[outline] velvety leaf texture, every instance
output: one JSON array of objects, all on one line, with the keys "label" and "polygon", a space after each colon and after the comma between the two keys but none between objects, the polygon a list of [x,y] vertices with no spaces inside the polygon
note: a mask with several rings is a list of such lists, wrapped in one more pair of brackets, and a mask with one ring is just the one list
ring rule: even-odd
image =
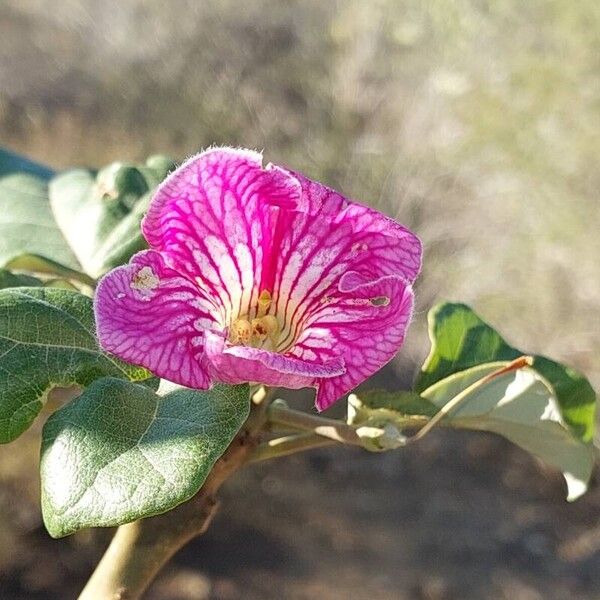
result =
[{"label": "velvety leaf texture", "polygon": [[104,378],[91,385],[81,396],[52,415],[44,427],[41,463],[43,516],[48,531],[55,537],[64,536],[86,527],[100,527],[117,525],[164,512],[187,500],[199,490],[216,461],[223,453],[249,415],[249,385],[219,386],[204,392],[183,388],[177,389],[161,397],[146,387],[111,378]]},{"label": "velvety leaf texture", "polygon": [[78,269],[79,265],[55,221],[48,201],[48,181],[53,175],[52,171],[14,154],[0,149],[0,267],[6,266],[10,261],[26,253],[42,255],[73,269]]},{"label": "velvety leaf texture", "polygon": [[[443,378],[463,370],[486,362],[509,361],[528,353],[510,346],[501,336],[466,305],[451,303],[444,303],[433,308],[429,314],[429,328],[432,345],[430,353],[415,384],[416,391],[421,392]],[[591,442],[593,438],[596,406],[596,394],[587,379],[575,370],[542,356],[535,356],[533,368],[549,381],[556,393],[563,417],[575,435],[584,442]]]},{"label": "velvety leaf texture", "polygon": [[52,387],[76,384],[84,386],[103,376],[111,376],[134,380],[149,378],[149,373],[143,369],[129,365],[101,351],[96,340],[91,299],[77,292],[56,288],[18,287],[0,290],[0,443],[9,442],[26,430],[42,408],[47,393]]}]

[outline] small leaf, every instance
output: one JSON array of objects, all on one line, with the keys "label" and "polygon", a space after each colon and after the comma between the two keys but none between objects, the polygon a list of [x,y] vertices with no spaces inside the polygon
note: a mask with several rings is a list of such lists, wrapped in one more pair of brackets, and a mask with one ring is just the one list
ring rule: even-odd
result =
[{"label": "small leaf", "polygon": [[6,263],[6,268],[40,274],[55,276],[65,279],[75,280],[93,287],[97,281],[82,272],[68,267],[43,256],[28,253],[17,256]]},{"label": "small leaf", "polygon": [[103,376],[112,376],[135,380],[147,379],[151,375],[145,370],[125,363],[101,351],[97,345],[91,299],[79,293],[62,289],[21,287],[0,290],[0,443],[10,442],[28,428],[42,408],[49,390],[56,386],[66,386],[76,384],[84,386]]},{"label": "small leaf", "polygon": [[[549,464],[562,471],[568,485],[568,500],[574,500],[586,491],[593,464],[593,446],[583,442],[575,436],[564,420],[554,391],[548,382],[533,369],[524,368],[501,375],[473,391],[444,419],[443,423],[455,427],[494,432],[504,437]],[[492,363],[480,365],[454,374],[440,381],[422,392],[422,396],[440,408],[477,381],[502,367],[507,363]]]},{"label": "small leaf", "polygon": [[427,420],[438,412],[438,407],[413,392],[403,391],[392,392],[374,389],[363,392],[359,396],[351,393],[348,398],[347,415],[348,424],[355,426],[357,434],[361,440],[365,448],[371,451],[382,451],[395,449],[405,445],[407,439],[401,430],[424,425]]},{"label": "small leaf", "polygon": [[51,170],[4,150],[0,149],[0,267],[5,267],[9,261],[25,253],[36,254],[47,257],[73,269],[79,268],[77,261],[56,223],[48,199],[48,182],[53,174]]},{"label": "small leaf", "polygon": [[79,397],[53,414],[44,426],[41,459],[42,507],[45,524],[52,537],[61,537],[87,527],[115,526],[168,511],[197,493],[217,460],[227,448],[249,414],[249,385],[217,386],[206,392],[180,388],[161,397],[148,388],[112,378],[104,378],[94,383]]},{"label": "small leaf", "polygon": [[375,427],[385,427],[387,423],[392,423],[402,428],[409,427],[423,422],[423,417],[430,418],[438,412],[438,407],[414,392],[408,391],[397,391],[393,392],[382,390],[374,389],[357,394],[351,394],[348,398],[348,423],[352,425],[369,425]]},{"label": "small leaf", "polygon": [[20,287],[31,287],[42,286],[43,282],[39,279],[25,274],[16,274],[6,269],[0,269],[0,289]]},{"label": "small leaf", "polygon": [[117,162],[107,166],[99,172],[82,169],[71,170],[56,177],[50,182],[50,201],[60,227],[86,272],[96,277],[121,264],[127,262],[132,255],[147,246],[140,230],[141,220],[148,206],[152,190],[160,183],[172,162],[163,157],[152,157],[149,161],[152,166],[144,165],[139,166]]},{"label": "small leaf", "polygon": [[[429,329],[432,345],[430,353],[415,384],[415,391],[421,392],[435,383],[454,373],[486,362],[509,361],[527,353],[512,347],[491,327],[477,316],[468,306],[461,304],[445,303],[434,307],[429,314]],[[556,393],[563,417],[576,436],[587,443],[593,439],[595,423],[596,395],[588,380],[576,371],[542,356],[535,356],[533,368],[549,381]]]}]

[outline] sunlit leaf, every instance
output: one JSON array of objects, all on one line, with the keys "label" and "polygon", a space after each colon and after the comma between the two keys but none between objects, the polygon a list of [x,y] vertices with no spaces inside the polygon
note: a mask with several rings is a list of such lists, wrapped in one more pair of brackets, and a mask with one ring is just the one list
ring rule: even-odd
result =
[{"label": "sunlit leaf", "polygon": [[[534,369],[524,368],[498,376],[473,391],[445,417],[443,422],[454,427],[494,432],[501,435],[542,460],[562,471],[568,486],[568,500],[574,500],[586,491],[593,464],[593,446],[583,442],[575,436],[564,420],[554,391],[548,382]],[[440,408],[477,381],[502,367],[506,362],[480,365],[454,374],[438,382],[421,393],[424,398]]]},{"label": "sunlit leaf", "polygon": [[357,395],[351,394],[348,399],[348,423],[355,425],[368,424],[374,426],[384,425],[391,422],[402,427],[410,426],[411,422],[415,424],[422,423],[424,417],[429,418],[436,414],[439,410],[436,405],[414,392],[408,391],[389,391],[374,389],[362,392]]},{"label": "sunlit leaf", "polygon": [[[421,392],[438,381],[452,374],[483,363],[498,361],[510,361],[526,353],[512,347],[491,327],[477,316],[468,306],[461,304],[445,303],[434,307],[429,314],[429,329],[432,345],[430,353],[415,384],[416,391]],[[595,421],[596,395],[588,380],[575,370],[541,356],[535,356],[533,368],[549,381],[556,393],[563,417],[574,433],[583,441],[588,442],[593,439]]]},{"label": "sunlit leaf", "polygon": [[249,414],[249,385],[215,386],[211,391],[198,391],[181,388],[161,396],[146,387],[111,378],[104,378],[89,386],[82,395],[52,415],[44,427],[41,464],[43,517],[48,531],[55,537],[64,536],[86,527],[100,527],[117,525],[164,512],[187,500],[199,490],[215,462],[223,453]]},{"label": "sunlit leaf", "polygon": [[26,271],[32,273],[41,274],[78,281],[89,286],[95,285],[95,280],[84,273],[75,269],[72,269],[62,264],[40,255],[26,253],[18,256],[12,259],[5,264],[6,268],[14,270]]}]

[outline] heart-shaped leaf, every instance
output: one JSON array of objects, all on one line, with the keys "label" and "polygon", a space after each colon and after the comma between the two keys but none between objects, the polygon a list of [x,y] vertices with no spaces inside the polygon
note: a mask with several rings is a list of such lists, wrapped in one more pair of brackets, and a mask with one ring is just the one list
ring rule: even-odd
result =
[{"label": "heart-shaped leaf", "polygon": [[111,378],[104,378],[91,385],[76,399],[53,414],[44,426],[41,464],[43,517],[48,531],[55,537],[64,536],[86,527],[114,526],[167,511],[193,496],[201,487],[215,462],[227,448],[249,414],[249,385],[215,386],[211,391],[198,391],[180,388],[161,397],[146,387]]},{"label": "heart-shaped leaf", "polygon": [[76,384],[84,386],[101,377],[111,376],[140,381],[151,376],[146,370],[127,364],[101,351],[96,341],[92,303],[91,299],[77,292],[50,288],[13,287],[0,291],[0,444],[12,441],[28,428],[42,408],[49,390],[56,386],[66,386]]},{"label": "heart-shaped leaf", "polygon": [[78,269],[79,265],[67,242],[56,224],[48,199],[48,182],[53,174],[51,170],[4,150],[0,149],[0,267],[4,267],[12,260],[24,254],[36,254],[47,257],[72,269]]},{"label": "heart-shaped leaf", "polygon": [[[501,435],[522,448],[563,472],[568,488],[568,500],[574,500],[586,491],[593,464],[593,446],[577,438],[563,419],[557,397],[551,385],[534,369],[524,368],[500,375],[469,393],[444,419],[444,423],[455,427],[489,431]],[[477,366],[454,374],[440,381],[421,393],[424,398],[441,408],[474,383],[505,365],[507,363],[492,363]]]},{"label": "heart-shaped leaf", "polygon": [[[430,353],[422,368],[415,385],[416,392],[421,392],[435,383],[454,373],[486,362],[509,361],[527,354],[508,345],[502,337],[467,306],[462,304],[444,303],[433,308],[429,314],[429,328],[432,345]],[[584,442],[592,442],[595,424],[596,395],[588,380],[576,371],[542,356],[534,356],[533,368],[549,381],[556,393],[563,417],[575,435]]]},{"label": "heart-shaped leaf", "polygon": [[82,169],[68,171],[54,178],[50,184],[50,201],[59,226],[85,271],[96,278],[109,270],[128,261],[134,253],[145,248],[146,244],[140,230],[140,222],[147,208],[151,193],[173,165],[170,159],[158,156],[149,158],[146,165],[134,165],[115,162],[98,172]]}]

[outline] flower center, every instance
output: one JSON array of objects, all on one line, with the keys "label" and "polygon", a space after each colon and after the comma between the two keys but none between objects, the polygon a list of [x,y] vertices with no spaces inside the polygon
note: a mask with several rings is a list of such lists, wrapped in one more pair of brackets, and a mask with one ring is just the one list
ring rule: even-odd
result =
[{"label": "flower center", "polygon": [[276,316],[267,314],[271,304],[271,293],[267,290],[263,290],[259,296],[256,308],[248,314],[238,317],[232,321],[229,329],[229,342],[233,345],[242,345],[266,349],[272,351],[276,351],[281,331],[280,325]]}]

